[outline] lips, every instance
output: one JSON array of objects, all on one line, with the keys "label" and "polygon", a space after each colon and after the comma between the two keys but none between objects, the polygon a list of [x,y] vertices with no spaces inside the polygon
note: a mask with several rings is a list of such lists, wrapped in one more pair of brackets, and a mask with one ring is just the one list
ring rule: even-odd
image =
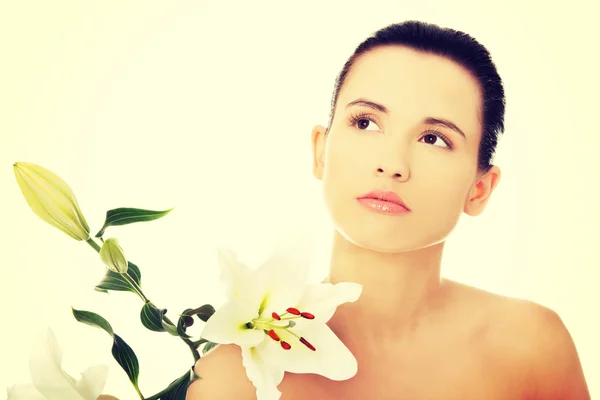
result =
[{"label": "lips", "polygon": [[403,200],[398,196],[395,192],[391,191],[375,190],[368,193],[357,198],[360,199],[372,199],[391,203],[400,206],[404,208],[408,211],[410,210]]}]

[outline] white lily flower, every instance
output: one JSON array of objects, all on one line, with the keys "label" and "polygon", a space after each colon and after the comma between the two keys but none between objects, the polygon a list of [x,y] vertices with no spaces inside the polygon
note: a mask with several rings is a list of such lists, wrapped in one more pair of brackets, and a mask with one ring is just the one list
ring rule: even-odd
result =
[{"label": "white lily flower", "polygon": [[33,384],[14,385],[8,389],[8,400],[92,400],[113,398],[101,394],[106,381],[108,370],[108,366],[93,366],[84,371],[80,380],[76,380],[61,369],[62,359],[62,351],[52,331],[49,327],[46,333],[46,340],[35,344],[30,356],[30,370]]},{"label": "white lily flower", "polygon": [[243,363],[249,378],[257,389],[258,400],[278,400],[281,394],[277,387],[282,380],[285,372],[319,374],[333,380],[347,380],[357,373],[357,362],[354,356],[326,324],[340,304],[357,301],[362,291],[362,284],[347,282],[335,284],[326,283],[307,284],[309,269],[309,249],[296,242],[291,246],[279,246],[273,255],[255,271],[238,261],[234,253],[228,250],[219,249],[219,261],[228,298],[227,302],[208,319],[201,336],[218,344],[236,344],[242,348]]}]

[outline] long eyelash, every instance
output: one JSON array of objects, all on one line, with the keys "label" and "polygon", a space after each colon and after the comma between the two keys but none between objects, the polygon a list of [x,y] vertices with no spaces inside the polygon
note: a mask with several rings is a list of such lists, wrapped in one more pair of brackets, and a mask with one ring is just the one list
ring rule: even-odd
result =
[{"label": "long eyelash", "polygon": [[358,121],[362,119],[366,119],[376,124],[377,124],[377,122],[373,116],[363,111],[357,111],[359,112],[354,112],[350,115],[349,120],[350,127],[351,126],[355,126]]},{"label": "long eyelash", "polygon": [[437,136],[447,145],[449,149],[453,149],[453,147],[452,143],[448,137],[446,135],[434,128],[433,130],[430,130],[425,133],[428,134],[433,134]]},{"label": "long eyelash", "polygon": [[[364,119],[368,120],[376,124],[379,124],[372,115],[364,112],[365,111],[359,111],[351,113],[349,118],[349,122],[350,126],[354,127],[359,120]],[[428,134],[433,134],[437,136],[447,145],[449,149],[453,149],[453,145],[450,139],[444,134],[435,128],[426,132]]]}]

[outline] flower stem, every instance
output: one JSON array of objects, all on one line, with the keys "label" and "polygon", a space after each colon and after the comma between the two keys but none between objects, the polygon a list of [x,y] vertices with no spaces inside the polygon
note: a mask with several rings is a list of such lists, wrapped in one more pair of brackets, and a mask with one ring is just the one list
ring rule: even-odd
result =
[{"label": "flower stem", "polygon": [[[201,358],[199,353],[191,340],[187,339],[188,338],[181,337],[182,340],[187,344],[191,351],[195,362],[199,360]],[[163,315],[163,319],[165,322],[176,326],[166,315]]]},{"label": "flower stem", "polygon": [[197,349],[197,348],[192,341],[186,338],[182,338],[185,343],[187,344],[191,351],[194,358],[194,361],[197,362],[201,357]]},{"label": "flower stem", "polygon": [[91,238],[90,238],[85,242],[87,243],[98,252],[100,252],[100,246]]},{"label": "flower stem", "polygon": [[[134,289],[143,301],[146,303],[151,302],[145,295],[142,290],[137,284],[133,278],[127,273],[123,273],[122,276]],[[194,358],[195,363],[201,358],[197,348],[192,341],[186,338],[179,336],[186,344],[190,349]],[[99,253],[102,248],[91,238],[86,241],[86,242]],[[166,323],[176,326],[166,315],[163,315],[162,318]],[[137,389],[140,396],[139,389],[135,388]]]},{"label": "flower stem", "polygon": [[139,388],[137,385],[134,385],[134,387],[139,396],[141,400],[144,400],[144,397]]},{"label": "flower stem", "polygon": [[145,303],[151,302],[150,301],[144,294],[141,289],[128,273],[124,273],[120,275],[122,275],[124,279],[128,281],[136,291]]}]

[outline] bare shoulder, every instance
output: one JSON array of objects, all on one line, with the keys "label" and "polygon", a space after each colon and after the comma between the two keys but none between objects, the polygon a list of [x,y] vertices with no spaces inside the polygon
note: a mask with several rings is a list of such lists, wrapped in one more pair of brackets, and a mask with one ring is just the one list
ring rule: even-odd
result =
[{"label": "bare shoulder", "polygon": [[506,306],[506,311],[513,315],[509,318],[513,326],[508,329],[519,336],[505,337],[503,340],[506,345],[513,346],[524,363],[529,369],[529,399],[574,399],[589,400],[590,397],[577,350],[571,335],[560,316],[554,310],[531,301],[516,299],[512,299]]},{"label": "bare shoulder", "polygon": [[220,345],[215,348],[202,357],[194,366],[194,370],[201,378],[190,385],[187,394],[186,400],[229,400],[233,399],[246,400],[256,400],[256,390],[248,378],[242,362],[241,350],[237,345],[229,344],[227,345]]},{"label": "bare shoulder", "polygon": [[460,297],[485,316],[485,341],[489,357],[504,363],[509,367],[517,370],[525,377],[527,398],[532,400],[575,399],[588,400],[590,397],[575,344],[570,333],[558,313],[550,308],[529,300],[509,297],[454,282]]}]

